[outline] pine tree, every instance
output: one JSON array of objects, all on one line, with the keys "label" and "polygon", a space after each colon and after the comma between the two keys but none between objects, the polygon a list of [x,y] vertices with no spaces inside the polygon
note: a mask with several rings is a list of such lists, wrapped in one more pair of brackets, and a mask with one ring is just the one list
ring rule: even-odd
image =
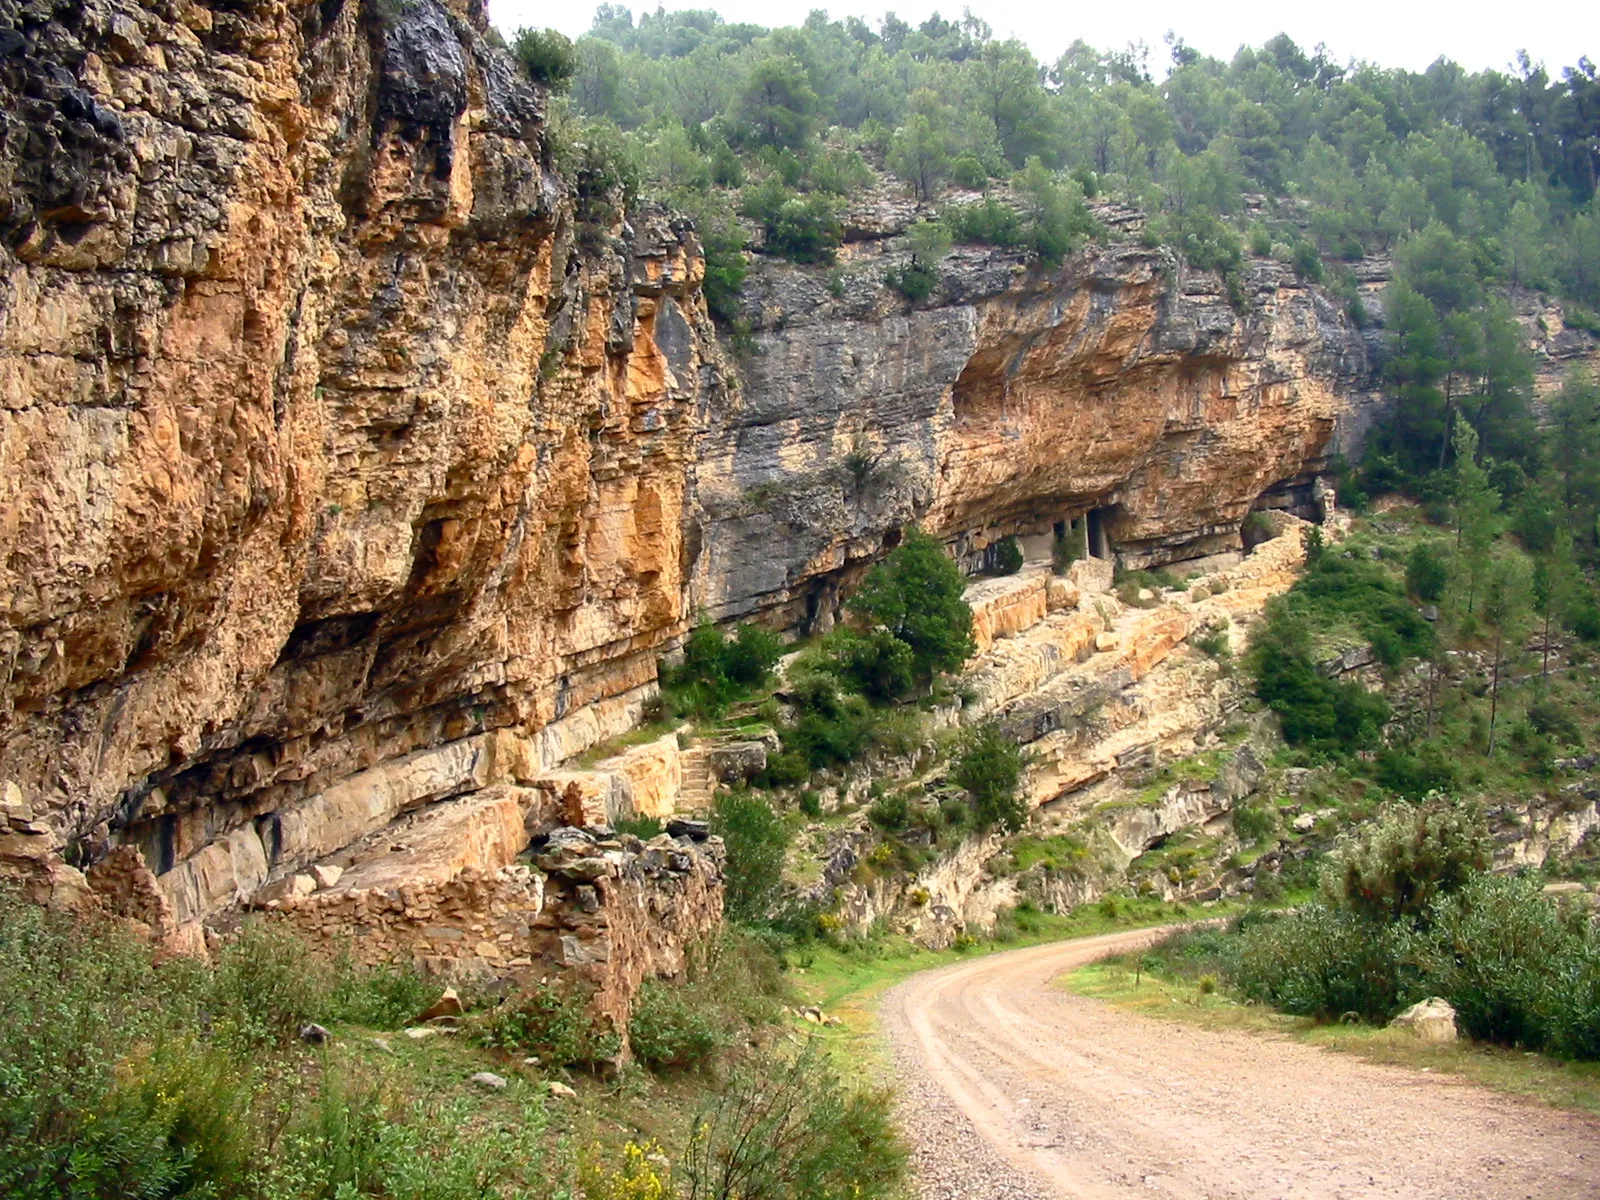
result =
[{"label": "pine tree", "polygon": [[1461,561],[1461,576],[1466,588],[1466,612],[1473,613],[1478,588],[1488,567],[1493,544],[1500,531],[1499,511],[1500,495],[1490,482],[1487,473],[1477,461],[1478,436],[1468,421],[1457,423],[1453,441],[1456,455],[1454,500],[1458,555]]}]

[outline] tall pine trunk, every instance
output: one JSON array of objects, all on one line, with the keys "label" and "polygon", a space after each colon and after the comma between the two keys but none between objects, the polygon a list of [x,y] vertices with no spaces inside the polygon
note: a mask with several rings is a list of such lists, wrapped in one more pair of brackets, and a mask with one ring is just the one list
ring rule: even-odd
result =
[{"label": "tall pine trunk", "polygon": [[1503,631],[1497,628],[1491,687],[1491,713],[1487,752],[1492,755],[1495,746],[1497,713],[1498,691],[1502,655]]}]

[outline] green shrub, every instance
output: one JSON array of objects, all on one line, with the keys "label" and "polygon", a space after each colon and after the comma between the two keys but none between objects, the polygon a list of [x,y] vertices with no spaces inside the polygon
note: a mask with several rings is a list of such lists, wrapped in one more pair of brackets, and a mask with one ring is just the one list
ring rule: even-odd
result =
[{"label": "green shrub", "polygon": [[[805,754],[800,749],[787,749],[775,754],[769,753],[765,770],[756,782],[760,787],[769,788],[790,786],[806,782],[810,778],[811,768]],[[803,811],[807,811],[805,797],[816,793],[803,793],[800,802]],[[809,815],[820,815],[820,806],[817,813]]]},{"label": "green shrub", "polygon": [[599,1064],[616,1058],[622,1041],[606,1019],[593,1013],[588,996],[581,990],[564,982],[525,987],[474,1020],[475,1036],[482,1044],[507,1051],[537,1056],[544,1064],[555,1066]]},{"label": "green shrub", "polygon": [[886,831],[897,832],[906,828],[910,822],[911,815],[909,803],[902,793],[894,793],[878,798],[868,809],[868,819],[873,825]]},{"label": "green shrub", "polygon": [[1248,659],[1256,684],[1256,695],[1278,714],[1285,739],[1292,744],[1303,745],[1316,750],[1344,752],[1374,745],[1391,711],[1383,697],[1368,692],[1357,683],[1328,680],[1310,659],[1310,635],[1302,621],[1273,601],[1268,607],[1268,619],[1258,628]]},{"label": "green shrub", "polygon": [[1420,806],[1397,804],[1386,810],[1378,821],[1365,827],[1359,838],[1339,850],[1324,880],[1329,898],[1359,916],[1375,922],[1423,922],[1436,899],[1461,889],[1492,862],[1492,846],[1481,811],[1474,806],[1435,800]]},{"label": "green shrub", "polygon": [[1024,563],[1024,555],[1018,539],[1013,535],[1007,535],[994,544],[992,554],[993,570],[998,575],[1014,575],[1020,571]]},{"label": "green shrub", "polygon": [[1238,804],[1232,811],[1232,824],[1235,832],[1242,842],[1250,844],[1259,842],[1275,833],[1279,824],[1278,815],[1274,807],[1267,803]]},{"label": "green shrub", "polygon": [[1398,1009],[1420,997],[1419,973],[1408,965],[1405,929],[1373,922],[1348,911],[1314,903],[1285,914],[1242,924],[1230,978],[1240,994],[1288,1013],[1325,1019],[1338,1019],[1352,1013],[1369,1021],[1384,1022]]},{"label": "green shrub", "polygon": [[1527,713],[1528,724],[1540,735],[1551,739],[1559,745],[1582,747],[1584,741],[1581,729],[1569,709],[1556,701],[1547,697],[1530,704]]},{"label": "green shrub", "polygon": [[1019,790],[1026,759],[1020,748],[1003,734],[998,725],[989,723],[969,730],[964,734],[951,770],[951,781],[966,790],[970,799],[972,825],[981,831],[997,825],[1012,833],[1020,830],[1028,817],[1028,807]]},{"label": "green shrub", "polygon": [[772,669],[785,650],[780,637],[767,629],[749,624],[740,624],[731,639],[710,622],[703,622],[690,633],[683,646],[683,662],[675,668],[662,666],[658,672],[665,686],[671,690],[674,707],[702,716],[719,716],[731,702],[768,683]]},{"label": "green shrub", "polygon": [[316,1020],[413,1017],[416,1003],[431,996],[410,973],[324,963],[282,930],[250,928],[211,965],[183,959],[155,963],[151,950],[120,925],[43,910],[0,888],[0,1194],[20,1200],[237,1197],[255,1200],[320,1200],[336,1196],[379,1195],[395,1200],[478,1200],[494,1194],[545,1194],[553,1179],[539,1148],[542,1115],[535,1107],[504,1126],[458,1108],[398,1105],[382,1080],[355,1078],[339,1056],[326,1056],[283,1034],[302,1015]]},{"label": "green shrub", "polygon": [[1074,528],[1069,528],[1055,538],[1052,544],[1052,564],[1055,572],[1062,575],[1066,574],[1072,563],[1088,557],[1087,540],[1087,522],[1085,521]]},{"label": "green shrub", "polygon": [[307,968],[304,943],[287,930],[263,921],[248,922],[219,955],[209,999],[221,1031],[251,1046],[287,1042],[296,1036],[301,1025],[324,1016],[321,971]]},{"label": "green shrub", "polygon": [[1291,261],[1292,268],[1298,278],[1312,282],[1322,282],[1323,272],[1321,257],[1316,245],[1310,241],[1299,241],[1293,247]]},{"label": "green shrub", "polygon": [[801,197],[790,190],[776,173],[752,189],[746,189],[741,204],[741,214],[760,223],[764,232],[763,249],[768,253],[803,263],[831,263],[843,235],[834,200],[820,192]]},{"label": "green shrub", "polygon": [[1027,240],[1021,220],[1015,210],[990,196],[980,202],[952,206],[944,211],[942,218],[956,242],[985,244],[1003,247],[1022,246]]},{"label": "green shrub", "polygon": [[582,65],[580,52],[570,39],[555,29],[537,29],[525,27],[518,30],[513,36],[510,50],[532,81],[560,92],[566,91]]},{"label": "green shrub", "polygon": [[1203,632],[1192,638],[1193,645],[1207,656],[1227,666],[1232,660],[1231,640],[1228,627],[1224,624],[1205,628]]},{"label": "green shrub", "polygon": [[1436,544],[1430,541],[1420,541],[1411,548],[1406,561],[1406,589],[1409,594],[1425,601],[1438,602],[1443,598],[1449,575],[1447,561]]},{"label": "green shrub", "polygon": [[936,269],[912,262],[899,267],[889,269],[885,274],[885,283],[899,292],[903,296],[914,303],[925,299],[931,295],[937,286],[939,276]]},{"label": "green shrub", "polygon": [[887,630],[877,629],[864,634],[849,628],[842,627],[830,632],[818,646],[815,658],[819,666],[852,690],[881,701],[891,700],[910,690],[916,681],[916,660],[911,646]]},{"label": "green shrub", "polygon": [[893,1120],[891,1096],[886,1089],[852,1088],[845,1084],[814,1040],[796,1052],[770,1051],[734,1072],[725,1089],[696,1115],[683,1164],[687,1200],[836,1200],[874,1200],[896,1194],[904,1178],[905,1154]]},{"label": "green shrub", "polygon": [[347,954],[342,954],[333,965],[325,1001],[319,1007],[319,1019],[348,1022],[368,1028],[388,1030],[397,1029],[410,1022],[438,996],[439,987],[410,964],[366,967],[355,963]]},{"label": "green shrub", "polygon": [[980,190],[987,186],[989,179],[988,172],[976,155],[969,151],[956,157],[951,165],[951,181],[956,187],[968,190]]},{"label": "green shrub", "polygon": [[706,1065],[728,1041],[728,1031],[717,1009],[703,1002],[696,990],[655,980],[646,980],[635,997],[629,1024],[629,1038],[633,1052],[646,1065],[657,1069],[670,1067],[687,1068]]},{"label": "green shrub", "polygon": [[785,754],[797,754],[811,770],[850,762],[867,748],[872,739],[873,715],[868,703],[859,696],[840,694],[840,680],[834,675],[820,671],[812,673],[796,673],[790,692],[799,713],[798,720],[780,732]]},{"label": "green shrub", "polygon": [[1449,750],[1436,741],[1429,741],[1414,749],[1388,747],[1378,753],[1372,776],[1381,786],[1405,798],[1420,801],[1435,792],[1450,792],[1457,786],[1458,774],[1456,764]]},{"label": "green shrub", "polygon": [[1600,606],[1591,599],[1586,598],[1576,608],[1570,619],[1570,628],[1582,641],[1592,644],[1600,641]]},{"label": "green shrub", "polygon": [[746,792],[723,792],[716,798],[711,821],[712,831],[724,840],[726,851],[724,908],[730,918],[737,921],[758,921],[770,913],[778,894],[789,833],[783,822],[762,797]]},{"label": "green shrub", "polygon": [[1568,967],[1584,937],[1565,922],[1534,881],[1479,875],[1434,906],[1426,963],[1430,984],[1455,1006],[1459,1030],[1477,1039],[1538,1049],[1571,1036],[1564,1024]]},{"label": "green shrub", "polygon": [[325,1076],[313,1103],[298,1114],[281,1136],[254,1183],[261,1200],[318,1200],[373,1195],[393,1200],[471,1200],[543,1194],[549,1190],[552,1175],[543,1146],[544,1113],[536,1104],[489,1119],[465,1098],[402,1104],[365,1080],[347,1081],[336,1075]]}]

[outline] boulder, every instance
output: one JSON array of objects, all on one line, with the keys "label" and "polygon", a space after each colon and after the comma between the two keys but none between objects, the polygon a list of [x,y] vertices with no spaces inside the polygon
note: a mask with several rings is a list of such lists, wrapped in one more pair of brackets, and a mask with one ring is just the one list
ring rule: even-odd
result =
[{"label": "boulder", "polygon": [[1456,1016],[1454,1008],[1442,998],[1431,997],[1411,1006],[1395,1017],[1390,1023],[1391,1027],[1408,1029],[1421,1041],[1432,1043],[1447,1043],[1457,1041]]},{"label": "boulder", "polygon": [[455,989],[446,987],[439,999],[422,1012],[418,1018],[419,1022],[428,1022],[444,1017],[460,1017],[465,1011],[458,994]]},{"label": "boulder", "polygon": [[767,765],[767,747],[762,741],[737,741],[714,746],[707,751],[707,763],[714,776],[723,782],[732,783],[742,783],[754,778],[765,770]]},{"label": "boulder", "polygon": [[1324,675],[1331,678],[1372,664],[1376,659],[1375,649],[1369,644],[1349,649],[1338,655],[1323,662],[1321,666]]},{"label": "boulder", "polygon": [[343,868],[333,864],[315,864],[308,870],[319,890],[331,889],[337,885],[343,874]]},{"label": "boulder", "polygon": [[1241,800],[1257,791],[1267,771],[1249,742],[1239,747],[1231,760],[1222,766],[1213,784],[1213,790],[1231,801]]},{"label": "boulder", "polygon": [[548,1094],[554,1097],[565,1099],[577,1099],[577,1093],[573,1088],[561,1082],[552,1080],[546,1084]]},{"label": "boulder", "polygon": [[471,1082],[489,1090],[504,1090],[509,1083],[504,1077],[488,1071],[481,1071],[469,1077]]}]

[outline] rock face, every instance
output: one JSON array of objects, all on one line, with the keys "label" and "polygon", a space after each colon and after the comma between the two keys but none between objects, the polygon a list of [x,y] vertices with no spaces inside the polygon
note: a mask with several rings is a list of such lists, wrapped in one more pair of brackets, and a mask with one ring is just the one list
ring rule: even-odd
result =
[{"label": "rock face", "polygon": [[964,564],[981,567],[987,547],[1006,534],[1020,534],[1032,557],[1048,557],[1051,536],[1085,519],[1097,553],[1108,543],[1130,567],[1237,547],[1239,521],[1258,504],[1310,509],[1316,472],[1332,451],[1357,447],[1375,407],[1368,344],[1333,303],[1274,262],[1258,261],[1246,272],[1243,310],[1236,313],[1214,276],[1188,271],[1168,251],[1127,244],[1095,246],[1048,273],[1011,252],[964,247],[945,260],[940,288],[928,303],[910,308],[882,279],[905,256],[870,242],[850,257],[832,296],[823,271],[766,263],[746,289],[756,349],[744,366],[743,403],[699,444],[698,484],[709,527],[698,579],[708,611],[728,616],[774,609],[785,622],[827,626],[852,573],[890,547],[912,520],[946,534]]},{"label": "rock face", "polygon": [[[56,9],[1,0],[0,115],[0,489],[0,780],[6,787],[0,858],[50,896],[101,894],[172,937],[270,887],[301,903],[351,886],[308,873],[336,852],[446,802],[500,804],[502,823],[460,852],[490,862],[531,831],[671,809],[709,786],[713,765],[660,742],[576,771],[572,759],[636,724],[655,685],[655,663],[698,612],[825,629],[854,577],[919,521],[974,567],[1009,532],[1040,562],[1059,531],[1135,566],[1237,546],[1239,521],[1253,507],[1312,508],[1315,477],[1333,447],[1353,448],[1371,408],[1367,344],[1328,300],[1269,262],[1248,269],[1241,308],[1164,251],[1111,242],[1045,272],[1008,252],[963,248],[946,259],[939,292],[913,309],[883,282],[910,209],[890,196],[857,213],[838,288],[823,269],[758,263],[748,289],[756,352],[743,362],[720,350],[698,291],[704,268],[692,229],[662,212],[619,214],[554,169],[541,96],[491,43],[478,0],[105,3]],[[1072,600],[1063,581],[988,603],[980,623],[989,642]]]},{"label": "rock face", "polygon": [[[555,762],[631,725],[653,681],[655,654],[683,628],[684,507],[696,414],[724,394],[702,302],[697,244],[684,224],[644,213],[608,229],[580,219],[570,184],[551,172],[541,97],[488,41],[481,9],[440,4],[115,2],[80,9],[3,8],[25,43],[0,61],[5,207],[0,210],[0,449],[4,494],[0,771],[52,827],[53,848],[92,862],[117,842],[136,844],[160,876],[230,838],[228,878],[257,882],[280,863],[283,820],[360,774],[502,727],[542,736],[524,753]],[[487,782],[462,749],[427,782],[370,807],[370,818]]]}]

